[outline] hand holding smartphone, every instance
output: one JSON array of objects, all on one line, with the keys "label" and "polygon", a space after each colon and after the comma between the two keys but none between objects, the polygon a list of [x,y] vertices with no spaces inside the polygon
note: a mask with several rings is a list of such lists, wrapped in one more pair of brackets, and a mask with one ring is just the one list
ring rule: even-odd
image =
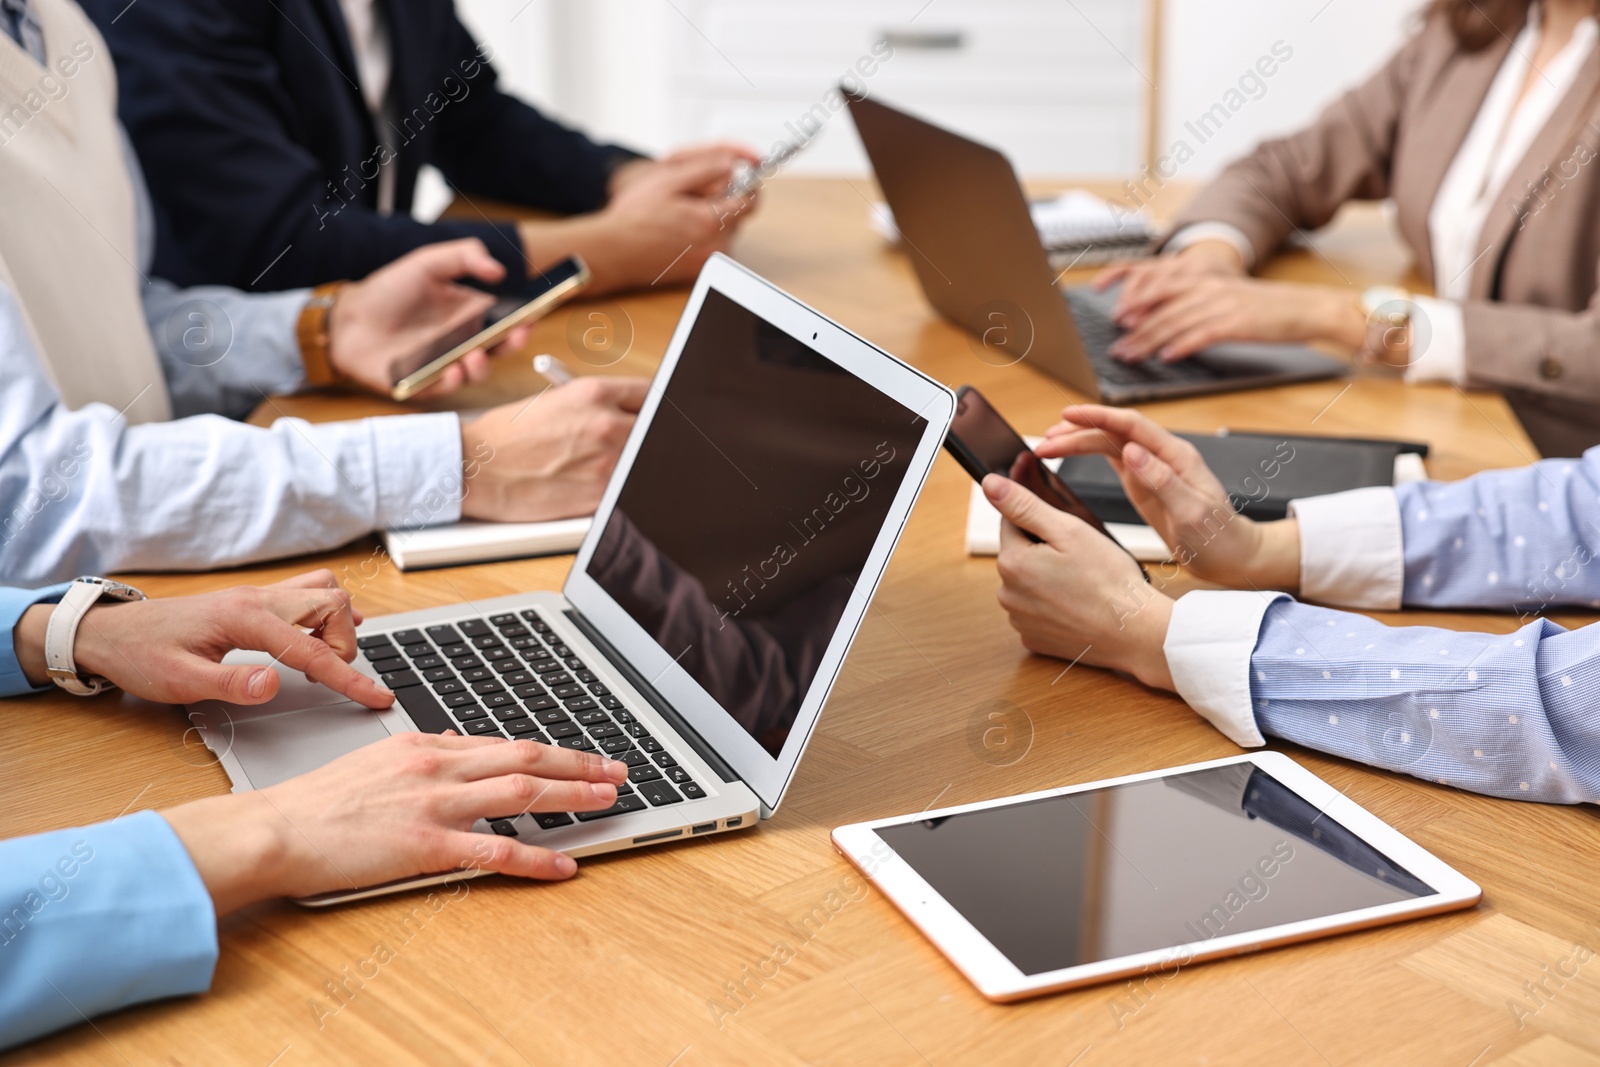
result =
[{"label": "hand holding smartphone", "polygon": [[[946,449],[978,483],[991,473],[1007,477],[1026,488],[1048,504],[1079,519],[1122,548],[1099,519],[1058,475],[1045,464],[981,394],[970,385],[964,385],[957,392],[956,414],[945,441]],[[1025,530],[1024,534],[1037,543],[1038,537]]]},{"label": "hand holding smartphone", "polygon": [[590,271],[579,257],[570,257],[529,280],[529,286],[510,301],[501,300],[489,312],[489,324],[475,329],[469,327],[467,336],[460,336],[461,331],[443,337],[419,353],[398,370],[391,396],[398,401],[408,400],[434,382],[448,367],[476,349],[493,347],[518,327],[531,323],[586,287],[590,280]]}]

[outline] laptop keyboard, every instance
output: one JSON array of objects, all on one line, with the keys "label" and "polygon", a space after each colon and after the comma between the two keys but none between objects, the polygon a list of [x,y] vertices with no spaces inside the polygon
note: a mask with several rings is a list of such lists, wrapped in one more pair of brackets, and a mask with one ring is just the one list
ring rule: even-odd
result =
[{"label": "laptop keyboard", "polygon": [[1068,290],[1065,294],[1082,341],[1099,379],[1113,385],[1132,386],[1170,382],[1211,382],[1227,376],[1204,364],[1191,359],[1166,364],[1154,358],[1135,364],[1123,363],[1109,354],[1110,347],[1124,331],[1099,307]]},{"label": "laptop keyboard", "polygon": [[[619,786],[617,803],[604,811],[573,813],[528,813],[543,830],[706,797],[705,789],[659,743],[619,697],[610,691],[538,613],[532,609],[359,637],[358,648],[421,731],[529,740],[584,751],[599,752],[629,765],[628,781]],[[495,832],[515,837],[514,815],[488,820]]]}]

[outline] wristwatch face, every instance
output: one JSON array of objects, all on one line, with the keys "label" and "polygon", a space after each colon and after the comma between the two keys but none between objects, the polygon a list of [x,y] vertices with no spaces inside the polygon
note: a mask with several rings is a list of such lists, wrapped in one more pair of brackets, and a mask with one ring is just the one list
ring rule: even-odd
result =
[{"label": "wristwatch face", "polygon": [[109,579],[97,577],[84,576],[76,579],[77,582],[93,584],[100,587],[100,593],[102,597],[109,597],[124,601],[136,601],[146,599],[146,595],[136,588],[121,582]]}]

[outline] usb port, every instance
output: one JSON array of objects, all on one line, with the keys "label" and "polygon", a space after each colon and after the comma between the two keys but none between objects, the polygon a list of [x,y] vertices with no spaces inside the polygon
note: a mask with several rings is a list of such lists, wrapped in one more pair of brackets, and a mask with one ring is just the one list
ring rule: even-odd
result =
[{"label": "usb port", "polygon": [[743,817],[732,817],[726,820],[726,827],[733,828],[742,825]]},{"label": "usb port", "polygon": [[699,824],[692,826],[692,833],[696,835],[710,832],[716,829],[717,824],[714,822]]}]

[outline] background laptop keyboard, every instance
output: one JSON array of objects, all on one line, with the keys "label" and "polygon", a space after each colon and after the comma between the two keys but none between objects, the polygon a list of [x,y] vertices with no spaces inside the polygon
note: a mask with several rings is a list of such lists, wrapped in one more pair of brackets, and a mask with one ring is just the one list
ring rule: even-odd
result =
[{"label": "background laptop keyboard", "polygon": [[1164,382],[1208,382],[1231,376],[1193,359],[1166,364],[1154,358],[1135,364],[1123,363],[1108,353],[1111,346],[1124,331],[1100,307],[1069,290],[1063,294],[1068,302],[1081,339],[1099,380],[1116,385],[1132,386]]},{"label": "background laptop keyboard", "polygon": [[[361,653],[421,731],[530,740],[578,750],[599,752],[630,765],[628,781],[619,787],[617,804],[602,811],[575,813],[528,813],[543,830],[706,797],[705,789],[657,741],[620,698],[609,690],[537,612],[528,610],[359,637],[357,643]],[[496,833],[516,836],[511,816],[488,820]]]}]

